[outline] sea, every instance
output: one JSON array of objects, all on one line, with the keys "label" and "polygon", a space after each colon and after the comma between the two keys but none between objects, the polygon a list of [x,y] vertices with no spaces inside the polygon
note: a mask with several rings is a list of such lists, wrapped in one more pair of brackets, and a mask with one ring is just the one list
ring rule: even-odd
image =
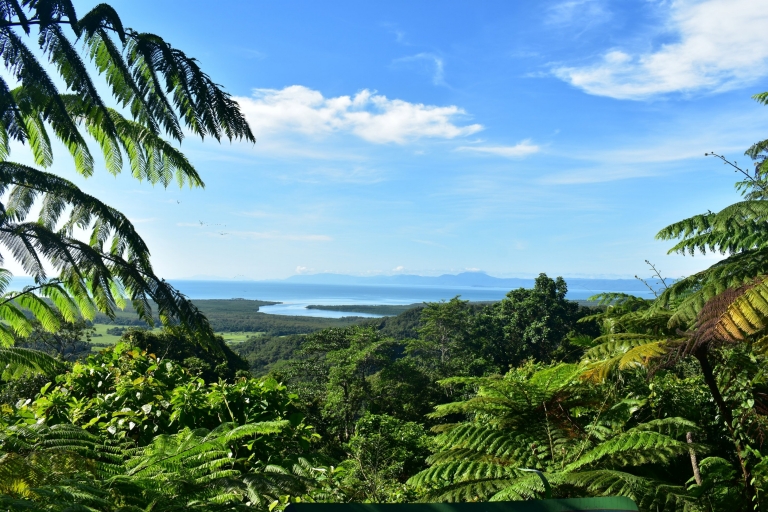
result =
[{"label": "sea", "polygon": [[[382,316],[355,312],[334,311],[307,309],[307,305],[402,305],[449,300],[457,296],[464,300],[477,301],[499,301],[511,290],[505,288],[421,286],[403,285],[351,285],[309,284],[279,281],[191,280],[168,280],[171,284],[191,299],[241,299],[280,302],[274,305],[260,307],[259,311],[268,314],[338,318],[348,316],[375,317]],[[570,289],[567,296],[571,300],[583,300],[606,290]],[[13,278],[12,287],[22,287],[32,284],[31,278]],[[626,293],[652,298],[652,293],[642,294],[634,290]]]},{"label": "sea", "polygon": [[[379,317],[376,315],[351,312],[306,309],[307,305],[402,305],[449,300],[457,296],[464,300],[477,301],[497,301],[503,299],[510,290],[505,288],[471,287],[412,286],[398,285],[346,285],[308,284],[274,281],[208,281],[170,280],[171,284],[192,299],[227,299],[238,298],[280,302],[280,304],[260,307],[258,311],[269,314],[324,317],[335,318],[350,316]],[[573,300],[584,300],[605,290],[574,289],[569,291],[567,297]],[[651,292],[644,294],[633,291],[629,293],[636,295],[652,297]]]}]

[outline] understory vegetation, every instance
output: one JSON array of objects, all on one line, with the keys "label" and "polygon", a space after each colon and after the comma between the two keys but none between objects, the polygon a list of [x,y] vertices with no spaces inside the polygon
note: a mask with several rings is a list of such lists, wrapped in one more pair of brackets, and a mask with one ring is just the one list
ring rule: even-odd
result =
[{"label": "understory vegetation", "polygon": [[[755,167],[746,171],[717,154],[745,178],[736,185],[744,199],[719,211],[693,216],[662,229],[657,236],[674,244],[670,253],[718,252],[724,258],[705,270],[679,280],[662,279],[653,300],[617,293],[596,296],[590,306],[566,300],[566,281],[540,274],[532,289],[517,289],[494,304],[471,304],[458,298],[405,310],[394,318],[291,319],[258,313],[259,301],[194,303],[153,272],[147,246],[128,218],[49,170],[54,164],[52,139],[67,150],[78,173],[89,177],[100,167],[92,153],[101,153],[104,169],[116,175],[128,167],[133,177],[160,185],[204,186],[193,165],[177,148],[185,135],[256,142],[237,103],[199,67],[199,63],[157,36],[127,28],[112,7],[101,3],[80,18],[70,0],[0,0],[0,245],[0,266],[10,259],[34,279],[32,285],[14,291],[11,271],[0,267],[0,509],[52,511],[283,510],[290,502],[472,502],[539,499],[551,492],[554,498],[615,495],[631,497],[644,510],[697,511],[768,510],[768,200],[767,140],[746,150]],[[228,345],[217,331],[259,332],[245,342]],[[34,166],[13,162],[10,149],[30,151]],[[94,338],[119,335],[119,343],[94,351]],[[768,92],[753,97],[768,105]],[[110,93],[113,108],[100,95]]]}]

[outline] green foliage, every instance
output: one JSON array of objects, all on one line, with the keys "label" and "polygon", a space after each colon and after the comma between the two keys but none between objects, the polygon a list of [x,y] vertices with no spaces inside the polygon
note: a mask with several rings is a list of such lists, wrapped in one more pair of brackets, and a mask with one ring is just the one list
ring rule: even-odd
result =
[{"label": "green foliage", "polygon": [[0,375],[0,380],[12,380],[32,374],[54,375],[60,370],[62,366],[60,362],[44,352],[35,350],[15,347],[0,349],[0,367],[3,371]]},{"label": "green foliage", "polygon": [[429,303],[421,311],[418,338],[408,343],[407,348],[408,353],[419,358],[432,372],[438,378],[456,374],[472,375],[481,374],[487,365],[483,360],[476,361],[476,354],[482,353],[480,345],[475,342],[474,332],[475,328],[473,311],[468,301],[463,301],[456,297],[447,302]]},{"label": "green foliage", "polygon": [[592,384],[582,378],[580,366],[561,363],[553,366],[527,366],[510,372],[502,379],[462,379],[454,382],[477,386],[477,394],[468,400],[439,406],[433,415],[440,416],[463,414],[467,421],[442,427],[435,441],[439,448],[428,460],[432,467],[411,478],[409,483],[439,500],[458,501],[525,499],[541,496],[543,486],[536,476],[519,470],[525,468],[538,469],[546,474],[557,496],[573,496],[574,491],[588,495],[616,495],[618,482],[624,482],[625,487],[620,494],[651,503],[661,503],[685,492],[684,481],[664,482],[663,466],[676,457],[687,454],[690,446],[684,440],[685,430],[696,430],[695,423],[676,417],[640,422],[643,401],[623,399],[608,386]]},{"label": "green foliage", "polygon": [[16,343],[17,347],[34,349],[45,352],[54,357],[58,357],[66,361],[74,361],[89,354],[92,350],[91,337],[94,333],[93,329],[84,320],[77,320],[73,322],[67,322],[60,318],[60,328],[53,333],[36,324],[34,329],[27,337],[18,339]]},{"label": "green foliage", "polygon": [[[217,336],[215,340],[218,351],[207,351],[189,339],[188,335],[184,330],[176,328],[170,328],[158,333],[140,330],[129,330],[124,334],[122,339],[129,344],[146,352],[159,355],[165,360],[169,360],[180,363],[193,358],[199,361],[196,367],[196,375],[210,383],[221,379],[233,381],[239,371],[247,371],[249,367],[247,362],[242,359],[228,347],[221,337]],[[190,364],[185,362],[185,367],[190,368]]]},{"label": "green foliage", "polygon": [[38,510],[60,510],[74,507],[105,511],[154,509],[168,511],[189,509],[207,511],[255,508],[266,510],[269,504],[278,502],[282,494],[295,495],[306,491],[308,478],[284,468],[243,457],[233,446],[241,445],[254,437],[272,437],[287,427],[287,422],[263,422],[241,426],[225,423],[212,430],[182,428],[176,434],[156,436],[147,446],[136,449],[127,449],[71,426],[62,425],[51,427],[42,425],[11,427],[0,438],[0,449],[4,453],[0,463],[0,503],[11,508],[32,508]]},{"label": "green foliage", "polygon": [[374,327],[381,332],[382,336],[392,338],[397,340],[414,339],[418,337],[418,328],[420,324],[420,318],[422,307],[416,307],[394,317],[387,317],[379,319],[368,319],[361,322],[362,325],[369,325]]},{"label": "green foliage", "polygon": [[601,310],[590,315],[579,318],[578,323],[595,322],[599,325],[602,334],[627,333],[645,334],[656,337],[674,334],[675,330],[669,327],[669,319],[672,313],[668,310],[653,308],[654,301],[622,293],[604,293],[589,298],[595,300]]},{"label": "green foliage", "polygon": [[298,335],[280,336],[261,335],[261,336],[252,337],[243,342],[232,346],[232,350],[249,364],[251,372],[255,375],[263,375],[268,373],[282,362],[292,359],[303,341],[303,337]]},{"label": "green foliage", "polygon": [[175,509],[228,510],[252,506],[265,510],[287,496],[301,497],[317,486],[314,478],[323,472],[304,457],[312,453],[313,431],[305,425],[294,403],[296,397],[274,380],[240,378],[231,383],[221,382],[207,384],[177,363],[141,351],[124,343],[80,361],[30,397],[1,407],[0,422],[0,502],[3,506],[58,510],[76,505],[101,510]]},{"label": "green foliage", "polygon": [[386,415],[377,415],[365,414],[355,424],[355,433],[345,445],[349,458],[340,466],[345,470],[344,477],[340,484],[349,500],[378,503],[411,501],[416,497],[411,489],[404,485],[406,480],[422,467],[429,453],[430,440],[424,427],[414,422],[404,422]]},{"label": "green foliage", "polygon": [[596,327],[587,322],[576,324],[578,320],[589,312],[588,308],[580,308],[576,303],[566,300],[567,286],[561,276],[554,280],[541,273],[536,279],[534,289],[519,289],[509,292],[505,299],[486,308],[480,315],[479,335],[484,338],[486,358],[493,362],[496,371],[503,372],[529,359],[546,362],[561,359],[575,360],[579,350],[570,347],[569,339],[579,334],[597,334]]},{"label": "green foliage", "polygon": [[343,329],[329,329],[306,336],[299,353],[300,357],[280,372],[296,389],[308,413],[309,421],[316,426],[326,442],[333,440],[337,443],[347,443],[354,432],[355,423],[364,412],[370,396],[369,378],[391,360],[394,343],[390,340],[382,338],[373,328],[350,327]]},{"label": "green foliage", "polygon": [[12,413],[3,420],[7,425],[19,422],[34,423],[42,419],[49,425],[61,423],[71,424],[114,439],[130,439],[141,445],[148,443],[155,435],[175,433],[180,428],[213,428],[223,422],[233,422],[241,425],[262,421],[273,421],[290,417],[298,412],[283,386],[272,380],[239,379],[232,383],[218,382],[207,384],[176,362],[143,352],[126,344],[119,344],[73,365],[72,369],[44,387],[36,398],[15,405]]}]

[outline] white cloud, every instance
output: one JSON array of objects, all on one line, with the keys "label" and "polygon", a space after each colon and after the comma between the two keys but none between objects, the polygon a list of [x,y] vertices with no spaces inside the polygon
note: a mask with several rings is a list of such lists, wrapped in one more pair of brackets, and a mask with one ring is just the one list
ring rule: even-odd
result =
[{"label": "white cloud", "polygon": [[299,266],[296,267],[295,272],[297,274],[303,274],[310,273],[314,271],[314,269],[299,265]]},{"label": "white cloud", "polygon": [[401,265],[392,269],[393,272],[400,272],[404,270],[405,268],[405,267]]},{"label": "white cloud", "polygon": [[262,136],[266,133],[297,132],[308,135],[320,135],[336,132],[348,132],[372,143],[395,143],[402,144],[420,138],[434,138],[451,139],[476,133],[484,128],[478,124],[461,126],[456,124],[456,120],[466,116],[466,112],[457,106],[433,106],[393,99],[364,90],[353,96],[326,98],[319,92],[296,84],[282,89],[255,89],[252,97],[236,97],[256,137]]},{"label": "white cloud", "polygon": [[528,139],[512,146],[462,146],[456,149],[459,151],[465,151],[491,154],[508,158],[520,158],[525,157],[540,151],[540,146],[533,144]]},{"label": "white cloud", "polygon": [[668,16],[670,31],[677,36],[677,42],[663,45],[655,51],[642,53],[615,48],[607,51],[597,63],[581,67],[558,67],[552,70],[555,76],[591,94],[621,99],[641,100],[660,94],[677,92],[718,91],[747,85],[768,74],[768,12],[763,2],[752,0],[676,0],[671,3]]}]

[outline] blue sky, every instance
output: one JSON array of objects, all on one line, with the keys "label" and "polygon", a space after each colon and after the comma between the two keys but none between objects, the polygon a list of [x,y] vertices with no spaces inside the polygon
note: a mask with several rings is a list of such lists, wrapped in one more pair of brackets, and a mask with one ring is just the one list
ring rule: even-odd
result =
[{"label": "blue sky", "polygon": [[[631,0],[378,2],[114,0],[113,4],[129,27],[158,34],[199,61],[204,69],[240,101],[258,140],[256,145],[187,140],[181,145],[207,183],[205,190],[154,187],[104,172],[87,180],[73,176],[61,154],[59,171],[130,216],[151,247],[156,270],[164,277],[282,278],[297,273],[334,272],[360,275],[403,272],[429,275],[473,269],[499,276],[551,275],[617,277],[648,274],[644,260],[650,259],[668,276],[688,275],[713,263],[718,256],[666,256],[670,243],[653,240],[656,232],[670,223],[709,209],[716,210],[737,200],[734,172],[703,153],[714,150],[747,165],[743,152],[752,142],[768,137],[768,111],[749,97],[768,88],[768,2],[764,0]],[[93,2],[77,2],[82,15]]]}]

